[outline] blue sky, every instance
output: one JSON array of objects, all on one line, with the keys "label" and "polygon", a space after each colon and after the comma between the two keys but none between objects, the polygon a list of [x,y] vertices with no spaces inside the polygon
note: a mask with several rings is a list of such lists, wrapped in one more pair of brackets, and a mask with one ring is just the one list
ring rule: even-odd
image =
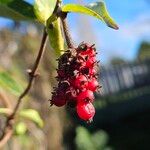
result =
[{"label": "blue sky", "polygon": [[[113,57],[119,57],[123,58],[127,60],[134,60],[136,56],[138,48],[140,44],[143,40],[150,41],[150,4],[149,0],[105,0],[108,10],[111,15],[116,21],[119,25],[120,29],[116,31],[107,27],[106,25],[102,23],[98,20],[91,17],[88,17],[84,15],[73,14],[69,14],[68,16],[69,20],[69,24],[73,38],[75,42],[75,43],[79,43],[83,41],[86,41],[91,43],[95,43],[99,53],[98,57],[101,61],[104,64],[108,63]],[[0,18],[0,27],[7,26],[11,23],[7,20]],[[65,3],[78,2],[75,0],[65,0]],[[83,3],[93,2],[95,1],[88,0],[84,0]],[[31,2],[33,1],[31,0],[27,0]]]}]

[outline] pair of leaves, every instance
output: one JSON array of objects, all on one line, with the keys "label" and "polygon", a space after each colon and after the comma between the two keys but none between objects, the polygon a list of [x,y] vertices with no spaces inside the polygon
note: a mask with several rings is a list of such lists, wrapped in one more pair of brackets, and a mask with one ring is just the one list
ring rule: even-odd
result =
[{"label": "pair of leaves", "polygon": [[[47,25],[48,28],[51,23],[52,23],[53,27],[52,29],[48,29],[49,36],[51,45],[56,52],[56,54],[60,54],[60,52],[64,47],[64,42],[62,36],[59,19],[55,18],[54,14],[53,13],[57,4],[57,0],[35,0],[34,6],[28,3],[23,0],[0,0],[0,16],[10,18],[16,20],[27,20],[38,21],[45,25]],[[62,11],[67,13],[70,12],[80,13],[88,15],[95,17],[103,22],[104,22],[110,27],[116,29],[118,29],[118,27],[114,20],[112,19],[107,11],[105,3],[103,1],[99,1],[99,2],[92,3],[86,6],[84,6],[77,4],[67,4],[61,7]],[[52,22],[49,21],[51,17],[57,19],[55,20],[52,19]],[[48,26],[47,24],[48,21]]]},{"label": "pair of leaves", "polygon": [[[35,11],[39,20],[45,24],[46,21],[47,23],[47,30],[49,35],[50,43],[52,47],[55,51],[58,56],[60,55],[62,50],[64,50],[64,42],[61,31],[60,22],[59,18],[53,16],[53,12],[55,8],[56,4],[56,0],[52,0],[51,3],[52,8],[48,10],[47,11],[47,6],[45,10],[44,9],[44,3],[42,6],[42,3],[35,3]],[[118,29],[118,27],[114,20],[112,19],[107,11],[105,4],[103,1],[99,1],[101,2],[92,3],[87,6],[84,6],[76,4],[69,4],[62,6],[62,11],[67,13],[70,12],[80,13],[88,15],[95,17],[103,22],[105,22],[107,25],[108,26],[114,29]],[[46,3],[50,5],[50,3],[48,2]],[[48,27],[51,25],[51,28]],[[38,0],[35,1],[38,2]],[[40,1],[43,2],[42,0]]]},{"label": "pair of leaves", "polygon": [[19,114],[20,117],[26,118],[33,121],[34,122],[40,127],[42,128],[44,124],[42,119],[41,118],[39,114],[36,110],[32,109],[23,109],[25,110],[21,110]]},{"label": "pair of leaves", "polygon": [[[37,20],[43,24],[46,25],[46,23],[49,17],[52,15],[56,5],[57,1],[58,0],[35,0],[35,2],[34,6],[28,3],[23,0],[0,0],[0,16],[15,20],[21,21],[26,20],[30,20],[35,21]],[[53,27],[52,29],[48,29],[48,33],[50,37],[50,41],[51,45],[55,50],[57,55],[60,55],[60,50],[64,49],[64,43],[63,38],[61,32],[60,24],[60,20],[58,19],[53,22]],[[18,93],[18,90],[11,90],[13,91]],[[10,88],[13,89],[15,88]]]},{"label": "pair of leaves", "polygon": [[[15,80],[13,78],[8,72],[0,72],[0,88],[1,88],[5,89],[9,91],[13,94],[19,96],[22,91],[23,91],[23,87]],[[20,118],[25,118],[30,120],[37,124],[38,126],[42,128],[43,126],[43,121],[40,116],[38,112],[36,110],[32,109],[25,109],[23,110],[22,110],[18,113]],[[24,134],[26,131],[26,126],[24,122],[21,122],[18,124],[17,125],[15,129],[16,129],[16,133],[19,134]],[[11,110],[7,108],[0,108],[0,114],[2,114],[7,115],[11,113]]]},{"label": "pair of leaves", "polygon": [[[104,2],[103,1],[99,1],[99,2],[92,3],[86,6],[84,6],[77,4],[67,4],[63,6],[62,7],[62,11],[65,12],[71,12],[80,13],[92,16],[97,18],[104,22],[110,27],[116,29],[118,29],[118,27],[114,20],[111,18],[106,8],[106,6]],[[50,0],[52,1],[46,0],[35,0],[35,6],[34,4],[35,12],[35,13],[37,17],[40,21],[45,23],[48,19],[52,15],[57,3],[56,0]]]},{"label": "pair of leaves", "polygon": [[[16,20],[31,20],[33,21],[37,20],[44,24],[45,24],[48,19],[53,13],[56,6],[57,0],[35,0],[35,2],[34,6],[28,3],[23,0],[0,0],[0,16],[10,18]],[[119,29],[118,28],[115,22],[110,16],[106,8],[106,6],[104,2],[103,1],[99,1],[99,2],[92,3],[86,6],[84,6],[77,4],[67,4],[63,6],[62,7],[62,11],[67,12],[72,12],[81,13],[95,17],[106,23],[109,27],[111,27],[115,29]]]},{"label": "pair of leaves", "polygon": [[[23,91],[23,87],[15,80],[12,77],[8,72],[0,72],[0,88],[3,88],[18,96]],[[30,109],[23,109],[25,110],[21,110],[19,113],[19,116],[25,118],[29,119],[36,123],[39,127],[43,127],[43,122],[39,114],[36,110]],[[11,113],[9,109],[5,108],[0,108],[0,113],[3,114],[9,114]]]},{"label": "pair of leaves", "polygon": [[64,43],[63,36],[61,31],[61,27],[60,18],[57,18],[57,16],[53,15],[53,13],[57,3],[57,0],[35,0],[34,9],[35,14],[38,20],[45,25],[46,25],[48,34],[49,35],[49,39],[51,47],[55,50],[56,55],[59,56],[61,54],[61,50],[64,50]]},{"label": "pair of leaves", "polygon": [[3,17],[19,21],[30,20],[34,21],[36,20],[40,21],[40,22],[45,24],[47,19],[51,16],[55,8],[57,1],[58,0],[35,0],[35,2],[34,6],[30,4],[23,0],[0,0],[0,16]]},{"label": "pair of leaves", "polygon": [[[22,118],[27,119],[32,121],[36,124],[41,128],[42,128],[44,124],[42,119],[40,115],[36,110],[32,109],[24,109],[19,112],[18,113],[19,118]],[[11,113],[9,109],[7,108],[0,108],[0,114],[2,114],[7,115]]]}]

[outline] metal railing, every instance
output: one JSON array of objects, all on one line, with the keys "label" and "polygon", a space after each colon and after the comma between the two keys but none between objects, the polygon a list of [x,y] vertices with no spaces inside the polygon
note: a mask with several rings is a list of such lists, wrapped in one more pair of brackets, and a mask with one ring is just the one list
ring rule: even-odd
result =
[{"label": "metal railing", "polygon": [[120,65],[111,66],[107,68],[103,67],[101,69],[99,77],[100,79],[100,84],[102,85],[101,94],[103,96],[110,95],[116,93],[133,89],[150,85],[150,60],[146,60],[144,61],[140,61],[132,63],[128,63]]}]

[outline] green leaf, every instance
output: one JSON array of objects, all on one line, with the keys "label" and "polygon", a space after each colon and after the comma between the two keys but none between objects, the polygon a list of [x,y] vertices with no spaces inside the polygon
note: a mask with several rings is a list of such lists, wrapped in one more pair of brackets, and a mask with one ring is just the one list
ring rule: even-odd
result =
[{"label": "green leaf", "polygon": [[40,22],[46,24],[46,22],[51,15],[52,15],[56,5],[57,1],[58,0],[35,0],[34,9],[34,11],[37,17]]},{"label": "green leaf", "polygon": [[23,109],[25,110],[21,110],[19,113],[20,116],[28,119],[33,121],[35,123],[40,127],[42,128],[44,123],[43,122],[43,121],[40,116],[38,112],[36,110],[32,109]]},{"label": "green leaf", "polygon": [[8,90],[15,95],[18,95],[16,96],[21,95],[19,94],[23,91],[23,87],[14,80],[9,73],[5,72],[0,72],[0,88],[3,88]]},{"label": "green leaf", "polygon": [[34,14],[33,7],[32,5],[28,3],[23,0],[0,0],[0,16],[15,20],[34,20],[36,19]]},{"label": "green leaf", "polygon": [[55,50],[57,56],[60,56],[61,52],[63,52],[64,48],[64,40],[62,34],[60,20],[60,18],[56,18],[58,19],[54,21],[49,25],[49,22],[47,22],[47,29],[49,37],[51,47]]},{"label": "green leaf", "polygon": [[106,8],[106,6],[104,2],[102,1],[97,2],[88,4],[90,5],[84,6],[77,4],[67,4],[63,6],[62,7],[62,11],[65,12],[73,12],[80,13],[92,16],[97,18],[98,19],[99,19],[107,24],[107,26],[108,26],[114,29],[118,29],[118,27],[114,20],[111,18]]},{"label": "green leaf", "polygon": [[115,29],[119,29],[118,25],[117,25],[113,19],[112,19],[107,10],[105,3],[102,1],[98,2],[97,2],[89,4],[88,7],[89,8],[91,9],[101,16],[106,24],[110,27]]},{"label": "green leaf", "polygon": [[27,127],[25,123],[23,122],[19,122],[15,127],[15,131],[17,135],[24,135],[26,132],[27,131]]}]

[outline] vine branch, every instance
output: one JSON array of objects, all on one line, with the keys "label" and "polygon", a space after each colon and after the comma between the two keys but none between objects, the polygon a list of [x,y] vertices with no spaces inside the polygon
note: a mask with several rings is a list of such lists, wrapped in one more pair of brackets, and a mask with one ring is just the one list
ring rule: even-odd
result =
[{"label": "vine branch", "polygon": [[12,114],[7,118],[5,126],[3,132],[2,136],[0,138],[0,147],[2,147],[10,138],[12,134],[13,120],[15,117],[21,103],[23,98],[28,94],[29,90],[30,90],[33,83],[34,79],[37,75],[37,70],[43,55],[45,50],[47,38],[47,33],[45,27],[44,30],[43,35],[39,51],[34,64],[32,70],[30,70],[28,71],[29,75],[29,79],[27,87],[25,89],[19,97],[16,105],[13,110]]}]

